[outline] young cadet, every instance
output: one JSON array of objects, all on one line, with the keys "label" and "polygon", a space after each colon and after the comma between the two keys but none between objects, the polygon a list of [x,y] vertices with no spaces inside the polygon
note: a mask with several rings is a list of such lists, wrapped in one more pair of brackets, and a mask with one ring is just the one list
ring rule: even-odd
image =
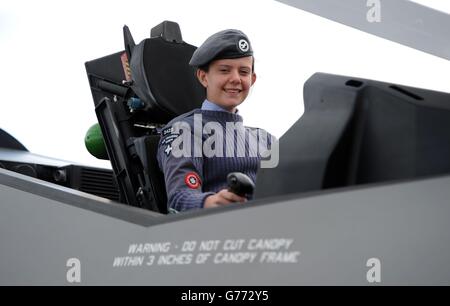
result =
[{"label": "young cadet", "polygon": [[[248,96],[251,87],[256,81],[253,53],[248,37],[240,30],[224,30],[209,37],[194,53],[189,64],[197,68],[197,78],[206,90],[206,98],[201,107],[178,117],[169,122],[162,131],[157,154],[160,169],[164,174],[168,199],[169,210],[183,211],[198,208],[210,208],[237,202],[243,203],[247,201],[246,197],[241,197],[227,190],[227,175],[232,172],[241,172],[249,176],[254,183],[261,158],[257,147],[261,139],[270,135],[263,130],[245,127],[241,124],[243,120],[236,109]],[[175,154],[176,147],[183,151],[183,155]],[[214,154],[204,151],[209,145]],[[230,132],[232,126],[239,127],[236,132]],[[207,139],[213,135],[214,142]],[[180,139],[185,141],[180,146]],[[246,152],[245,156],[239,153]]]}]

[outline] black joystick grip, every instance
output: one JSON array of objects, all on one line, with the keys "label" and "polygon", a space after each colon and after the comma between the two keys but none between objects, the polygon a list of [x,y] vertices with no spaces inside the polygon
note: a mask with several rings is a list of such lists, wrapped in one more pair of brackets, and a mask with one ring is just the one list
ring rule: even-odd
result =
[{"label": "black joystick grip", "polygon": [[242,173],[238,172],[235,172],[228,174],[227,178],[228,188],[229,191],[234,193],[239,196],[244,197],[247,195],[252,195],[254,190],[255,186],[252,180],[246,175]]}]

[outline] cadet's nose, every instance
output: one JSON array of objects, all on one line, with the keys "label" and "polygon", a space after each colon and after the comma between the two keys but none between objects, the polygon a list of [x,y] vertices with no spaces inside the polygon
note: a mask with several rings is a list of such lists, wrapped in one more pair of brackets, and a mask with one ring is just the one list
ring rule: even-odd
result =
[{"label": "cadet's nose", "polygon": [[233,70],[230,77],[230,82],[234,84],[242,82],[241,81],[240,76],[238,71],[237,70]]}]

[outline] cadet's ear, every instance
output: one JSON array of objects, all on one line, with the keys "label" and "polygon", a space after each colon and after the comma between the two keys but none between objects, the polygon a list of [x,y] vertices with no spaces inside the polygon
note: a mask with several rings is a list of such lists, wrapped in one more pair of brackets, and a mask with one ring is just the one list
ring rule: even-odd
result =
[{"label": "cadet's ear", "polygon": [[201,84],[206,88],[207,88],[207,84],[206,73],[204,70],[198,69],[197,68],[197,73],[196,71],[197,77],[198,79]]},{"label": "cadet's ear", "polygon": [[256,81],[257,78],[256,73],[252,73],[252,81],[251,85],[253,85]]}]

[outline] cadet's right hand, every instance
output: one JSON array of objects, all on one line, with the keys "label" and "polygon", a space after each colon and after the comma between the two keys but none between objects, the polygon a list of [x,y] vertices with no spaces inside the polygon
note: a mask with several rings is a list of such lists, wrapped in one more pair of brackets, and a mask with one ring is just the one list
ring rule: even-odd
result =
[{"label": "cadet's right hand", "polygon": [[224,205],[226,205],[232,203],[239,202],[243,203],[247,201],[246,197],[241,197],[231,192],[226,189],[222,189],[222,190],[215,194],[207,197],[204,202],[204,208],[208,208],[217,207]]}]

